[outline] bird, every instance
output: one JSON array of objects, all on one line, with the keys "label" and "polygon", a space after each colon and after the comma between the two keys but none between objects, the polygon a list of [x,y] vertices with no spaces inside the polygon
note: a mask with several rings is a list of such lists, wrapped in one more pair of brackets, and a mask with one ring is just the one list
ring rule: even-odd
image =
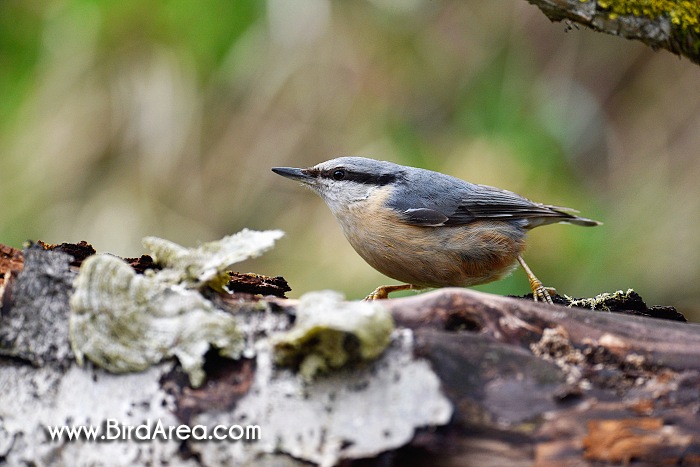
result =
[{"label": "bird", "polygon": [[600,222],[582,217],[573,209],[538,203],[510,191],[490,186],[472,183],[443,173],[363,157],[343,156],[306,168],[272,167],[274,173],[298,182],[316,192],[325,202],[337,220],[346,238],[358,254],[372,267],[383,274],[403,284],[379,286],[365,298],[371,300],[388,298],[390,293],[402,290],[446,287],[450,286],[467,287],[488,283],[502,278],[509,274],[520,264],[527,275],[534,300],[553,303],[552,296],[556,291],[543,285],[522,258],[527,232],[533,228],[554,223],[567,223],[582,226],[598,226]]}]

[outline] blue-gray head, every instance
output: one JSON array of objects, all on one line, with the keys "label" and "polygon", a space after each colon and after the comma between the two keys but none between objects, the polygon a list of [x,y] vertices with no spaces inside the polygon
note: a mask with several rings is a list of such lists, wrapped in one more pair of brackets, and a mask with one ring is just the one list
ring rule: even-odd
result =
[{"label": "blue-gray head", "polygon": [[386,161],[381,161],[360,157],[340,157],[335,159],[329,160],[308,168],[300,168],[278,167],[272,169],[275,173],[302,183],[320,195],[334,212],[355,202],[365,200],[377,189],[400,182],[405,176],[406,167]]}]

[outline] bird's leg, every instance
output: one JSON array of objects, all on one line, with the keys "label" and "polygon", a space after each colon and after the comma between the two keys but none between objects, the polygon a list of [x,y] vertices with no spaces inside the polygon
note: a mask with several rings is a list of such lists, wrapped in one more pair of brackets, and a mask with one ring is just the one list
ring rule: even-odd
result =
[{"label": "bird's leg", "polygon": [[412,284],[403,284],[401,285],[393,285],[381,286],[377,288],[364,299],[366,301],[381,299],[387,299],[389,293],[405,290],[418,290],[423,288]]},{"label": "bird's leg", "polygon": [[556,289],[544,287],[542,283],[533,273],[524,261],[522,257],[518,255],[517,259],[527,274],[531,289],[533,293],[533,297],[534,301],[544,301],[551,304],[553,303],[551,295],[556,295]]}]

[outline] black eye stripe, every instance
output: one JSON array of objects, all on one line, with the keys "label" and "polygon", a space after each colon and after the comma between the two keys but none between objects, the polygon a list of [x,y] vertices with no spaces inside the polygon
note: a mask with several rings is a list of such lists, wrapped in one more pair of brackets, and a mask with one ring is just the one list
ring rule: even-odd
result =
[{"label": "black eye stripe", "polygon": [[[396,176],[392,174],[372,174],[353,171],[341,167],[337,167],[332,169],[320,171],[317,176],[334,180],[346,180],[364,184],[383,186],[391,183],[396,180]],[[338,173],[342,171],[342,175]]]}]

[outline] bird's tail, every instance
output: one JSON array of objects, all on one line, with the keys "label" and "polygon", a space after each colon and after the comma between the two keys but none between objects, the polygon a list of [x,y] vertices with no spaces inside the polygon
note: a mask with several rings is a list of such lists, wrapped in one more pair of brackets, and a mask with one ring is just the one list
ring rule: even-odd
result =
[{"label": "bird's tail", "polygon": [[588,227],[602,225],[602,222],[597,221],[586,218],[575,216],[569,218],[565,218],[561,219],[561,222],[569,223],[581,226],[586,226]]},{"label": "bird's tail", "polygon": [[525,227],[527,229],[531,229],[535,227],[556,223],[568,223],[576,225],[589,227],[602,225],[602,222],[578,216],[578,211],[573,209],[549,205],[540,205],[540,207],[547,210],[547,212],[541,213],[539,215],[528,218]]},{"label": "bird's tail", "polygon": [[557,221],[554,222],[568,223],[576,225],[590,227],[595,226],[602,225],[602,222],[578,216],[578,211],[574,209],[555,206],[548,206],[551,210],[561,215]]}]

